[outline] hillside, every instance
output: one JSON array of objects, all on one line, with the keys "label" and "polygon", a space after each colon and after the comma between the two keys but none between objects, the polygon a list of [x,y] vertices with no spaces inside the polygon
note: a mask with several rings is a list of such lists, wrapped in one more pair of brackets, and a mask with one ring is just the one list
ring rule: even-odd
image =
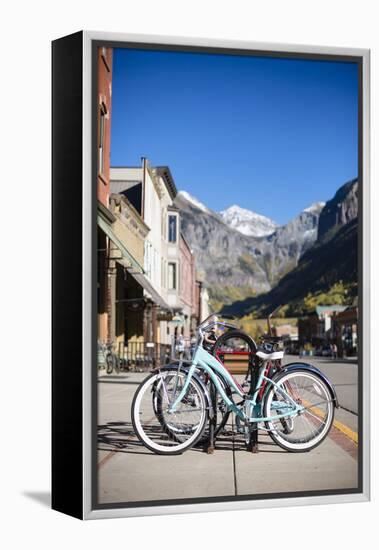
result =
[{"label": "hillside", "polygon": [[[236,216],[228,217],[231,226],[218,214],[187,193],[181,191],[175,199],[175,204],[179,208],[181,217],[181,230],[196,255],[197,268],[209,290],[213,306],[217,309],[223,305],[248,297],[269,291],[280,278],[296,266],[299,259],[304,252],[311,247],[317,238],[318,220],[323,203],[317,203],[306,209],[284,226],[279,227],[271,234],[260,237],[244,234],[236,228]],[[248,218],[255,223],[258,219],[256,214],[249,216],[244,211],[244,224]],[[262,231],[262,226],[255,225],[255,230]]]},{"label": "hillside", "polygon": [[317,240],[319,241],[328,239],[341,227],[357,217],[358,213],[358,180],[355,179],[348,182],[338,189],[333,198],[326,203],[320,215]]},{"label": "hillside", "polygon": [[239,316],[245,315],[249,313],[256,317],[264,317],[279,305],[285,305],[283,313],[287,316],[296,316],[301,315],[312,309],[319,303],[326,305],[330,303],[351,303],[357,294],[358,259],[357,254],[357,220],[356,218],[339,229],[333,237],[325,242],[321,241],[316,244],[302,256],[297,267],[284,277],[280,281],[272,290],[259,296],[236,302],[224,308],[224,312]]},{"label": "hillside", "polygon": [[210,292],[213,302],[216,306],[269,290],[270,284],[268,279],[263,255],[257,252],[260,248],[260,239],[245,236],[223,222],[220,216],[186,193],[180,192],[176,198],[175,203],[180,210],[181,224],[181,230],[195,255],[196,261],[196,268]]},{"label": "hillside", "polygon": [[318,304],[330,304],[334,303],[347,304],[352,303],[356,298],[357,293],[358,261],[357,255],[358,243],[357,217],[358,213],[358,179],[353,179],[339,188],[333,197],[323,207],[319,216],[317,240],[301,257],[297,265],[287,274],[283,276],[271,290],[258,296],[252,296],[225,306],[223,311],[240,316],[250,314],[254,317],[265,316],[279,305],[283,305],[282,315],[300,315],[312,309]]}]

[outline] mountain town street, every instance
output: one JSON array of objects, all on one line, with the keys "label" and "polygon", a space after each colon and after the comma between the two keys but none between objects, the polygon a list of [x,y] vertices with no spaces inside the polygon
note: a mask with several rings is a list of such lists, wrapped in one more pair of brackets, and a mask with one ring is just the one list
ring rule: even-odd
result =
[{"label": "mountain town street", "polygon": [[[259,454],[253,454],[246,451],[243,437],[228,432],[217,440],[215,453],[209,456],[199,448],[192,449],[181,455],[171,457],[155,455],[143,446],[133,432],[130,417],[131,400],[140,382],[147,374],[130,372],[111,375],[100,375],[98,384],[99,398],[98,425],[98,490],[99,504],[122,502],[154,501],[172,499],[222,497],[255,494],[269,494],[299,491],[311,491],[349,489],[357,487],[358,471],[358,457],[357,434],[358,427],[357,404],[357,383],[358,369],[356,361],[313,358],[303,358],[318,366],[331,380],[335,385],[341,408],[336,411],[334,425],[328,437],[319,447],[308,453],[287,453],[273,443],[265,432],[259,432]],[[287,356],[287,362],[299,361],[299,357]]]}]

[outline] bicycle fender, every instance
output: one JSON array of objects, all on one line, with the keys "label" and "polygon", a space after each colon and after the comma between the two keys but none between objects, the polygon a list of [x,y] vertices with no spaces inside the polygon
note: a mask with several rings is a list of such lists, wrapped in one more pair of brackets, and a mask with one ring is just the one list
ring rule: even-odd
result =
[{"label": "bicycle fender", "polygon": [[[202,389],[204,393],[206,399],[207,405],[209,412],[210,418],[213,418],[214,414],[211,397],[210,396],[208,390],[200,376],[194,372],[192,376],[198,382]],[[152,372],[156,372],[163,371],[167,370],[178,371],[179,363],[172,363],[164,366],[160,368],[158,367],[152,370]],[[188,364],[180,366],[180,371],[187,374],[192,364],[191,362],[185,362]]]},{"label": "bicycle fender", "polygon": [[278,378],[286,373],[291,371],[298,370],[308,371],[318,375],[324,382],[330,390],[332,395],[333,401],[336,408],[339,408],[339,404],[334,386],[324,373],[318,368],[311,364],[303,362],[293,362],[295,363],[290,363],[283,366],[280,369],[273,379],[276,383]]}]

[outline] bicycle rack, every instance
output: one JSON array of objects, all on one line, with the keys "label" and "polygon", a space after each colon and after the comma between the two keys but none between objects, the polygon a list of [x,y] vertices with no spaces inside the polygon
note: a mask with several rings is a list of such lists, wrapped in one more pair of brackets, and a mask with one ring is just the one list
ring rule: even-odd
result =
[{"label": "bicycle rack", "polygon": [[[217,425],[217,392],[215,386],[211,383],[210,394],[211,402],[214,413],[212,418],[209,419],[209,436],[205,444],[204,450],[209,454],[213,454],[215,450],[215,429]],[[250,369],[250,394],[254,392],[258,379],[258,369],[254,368],[253,360],[255,349],[253,349],[254,343],[248,335],[246,335],[252,343],[248,342],[249,348],[249,364],[248,368]],[[254,454],[259,452],[258,429],[258,423],[252,423],[251,426],[248,445],[247,444],[247,449]]]},{"label": "bicycle rack", "polygon": [[215,386],[211,383],[210,394],[211,401],[213,412],[213,417],[209,419],[209,437],[207,443],[206,450],[207,454],[213,454],[215,449],[215,430],[217,423],[217,394]]},{"label": "bicycle rack", "polygon": [[[250,433],[248,446],[248,450],[255,454],[259,452],[258,437],[258,427],[257,423],[252,423]],[[250,393],[252,394],[256,386],[258,377],[258,370],[251,367],[251,378]]]}]

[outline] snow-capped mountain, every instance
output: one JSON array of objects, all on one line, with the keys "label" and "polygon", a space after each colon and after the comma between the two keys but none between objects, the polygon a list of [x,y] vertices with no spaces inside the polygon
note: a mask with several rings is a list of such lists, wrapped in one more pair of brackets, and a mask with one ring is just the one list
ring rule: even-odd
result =
[{"label": "snow-capped mountain", "polygon": [[187,192],[182,190],[178,192],[178,196],[184,198],[186,201],[205,213],[209,213],[210,211],[207,207],[196,198],[191,195]]},{"label": "snow-capped mountain", "polygon": [[[196,268],[208,288],[215,303],[238,303],[247,296],[257,295],[270,291],[283,277],[285,287],[286,275],[294,270],[303,256],[319,241],[333,234],[333,230],[347,223],[357,215],[357,181],[346,183],[328,203],[316,202],[305,208],[285,225],[279,226],[272,220],[236,206],[231,207],[221,213],[217,213],[186,192],[180,192],[173,203],[180,209],[181,231],[195,254]],[[317,256],[318,247],[313,254]],[[303,286],[307,285],[309,281],[305,281]],[[296,284],[300,286],[298,279]]]},{"label": "snow-capped mountain", "polygon": [[278,226],[276,222],[269,218],[246,209],[242,208],[237,205],[234,205],[219,213],[222,219],[228,226],[233,228],[243,234],[248,236],[261,237],[272,234]]},{"label": "snow-capped mountain", "polygon": [[175,205],[179,208],[181,217],[181,229],[187,241],[195,252],[197,268],[202,273],[207,284],[213,288],[234,288],[243,289],[247,292],[261,293],[267,291],[285,273],[296,266],[300,257],[317,240],[317,227],[321,206],[312,205],[285,225],[279,226],[272,220],[245,209],[234,206],[222,213],[217,213],[183,190],[176,196]]}]

